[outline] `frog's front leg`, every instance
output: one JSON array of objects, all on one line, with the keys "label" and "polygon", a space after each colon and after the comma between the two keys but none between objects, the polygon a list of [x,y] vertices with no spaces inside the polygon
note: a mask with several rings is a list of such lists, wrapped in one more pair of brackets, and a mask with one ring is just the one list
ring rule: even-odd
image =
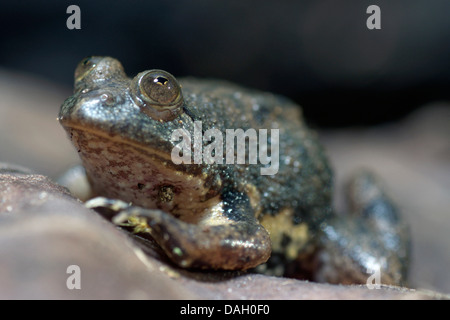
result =
[{"label": "frog's front leg", "polygon": [[[231,202],[229,198],[224,201],[225,207],[221,217],[217,220],[217,212],[211,212],[215,219],[203,219],[208,222],[196,224],[184,222],[165,212],[157,209],[147,209],[135,206],[131,206],[119,200],[112,200],[104,198],[94,198],[86,203],[87,207],[96,208],[106,207],[120,213],[112,220],[119,224],[125,221],[129,225],[134,226],[136,232],[148,232],[172,261],[183,268],[195,268],[233,270],[243,270],[255,267],[268,259],[271,252],[271,242],[268,233],[250,213],[246,211],[248,207],[245,194],[235,193]],[[215,223],[211,221],[220,221]]]},{"label": "frog's front leg", "polygon": [[409,234],[406,226],[401,220],[396,207],[383,191],[379,180],[371,173],[367,171],[362,171],[354,175],[348,186],[349,208],[351,215],[344,217],[340,217],[332,221],[323,228],[324,234],[322,251],[319,255],[321,263],[321,267],[317,273],[316,280],[334,283],[360,283],[365,284],[373,274],[373,280],[379,280],[378,284],[405,285],[409,260]]}]

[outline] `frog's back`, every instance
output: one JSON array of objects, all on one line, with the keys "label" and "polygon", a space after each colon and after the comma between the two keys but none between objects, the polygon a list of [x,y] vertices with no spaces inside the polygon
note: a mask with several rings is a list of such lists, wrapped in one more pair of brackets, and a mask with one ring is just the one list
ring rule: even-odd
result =
[{"label": "frog's back", "polygon": [[[271,139],[271,129],[279,129],[279,158],[272,157],[272,161],[278,160],[278,171],[272,175],[261,175],[262,165],[259,158],[256,165],[227,165],[225,171],[233,176],[228,183],[234,183],[248,194],[255,210],[255,214],[271,234],[274,252],[286,250],[294,237],[297,242],[292,250],[292,257],[313,238],[318,231],[320,223],[327,220],[331,214],[332,174],[326,158],[314,132],[307,128],[302,117],[300,107],[288,99],[277,95],[248,89],[222,81],[199,80],[189,78],[181,80],[186,105],[196,120],[202,121],[203,131],[214,127],[223,132],[227,129],[254,129],[258,132],[266,128]],[[270,146],[277,141],[274,140],[267,144],[270,156]],[[248,143],[246,143],[246,154],[248,154]]]}]

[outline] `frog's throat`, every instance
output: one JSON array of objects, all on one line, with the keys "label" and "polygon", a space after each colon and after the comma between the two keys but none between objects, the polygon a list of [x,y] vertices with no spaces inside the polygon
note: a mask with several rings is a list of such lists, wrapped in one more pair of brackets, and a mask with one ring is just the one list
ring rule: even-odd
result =
[{"label": "frog's throat", "polygon": [[[221,181],[216,179],[214,175],[209,175],[202,172],[202,168],[195,165],[176,165],[170,160],[165,160],[157,154],[152,154],[150,148],[143,148],[138,144],[130,144],[127,140],[119,139],[90,130],[66,127],[74,145],[78,150],[94,193],[101,196],[120,199],[147,208],[158,208],[175,215],[184,221],[189,222],[201,220],[208,213],[220,202],[219,192],[221,185]],[[219,207],[215,208],[220,211]]]}]

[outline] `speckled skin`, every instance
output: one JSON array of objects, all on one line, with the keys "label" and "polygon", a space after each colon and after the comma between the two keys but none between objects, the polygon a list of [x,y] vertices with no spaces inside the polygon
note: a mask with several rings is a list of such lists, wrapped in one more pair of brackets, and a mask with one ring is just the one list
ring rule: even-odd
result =
[{"label": "speckled skin", "polygon": [[[392,249],[392,242],[380,240],[376,247],[362,253],[358,244],[363,239],[381,240],[382,230],[360,214],[356,223],[354,218],[343,224],[357,226],[342,229],[342,219],[336,217],[331,207],[332,173],[315,135],[304,123],[299,107],[286,98],[243,88],[224,81],[190,79],[179,79],[180,89],[174,77],[159,70],[148,74],[162,74],[166,88],[157,85],[158,94],[154,94],[151,84],[145,83],[145,71],[132,79],[128,78],[117,60],[106,57],[90,57],[80,63],[75,73],[75,92],[61,107],[59,119],[78,151],[95,195],[130,202],[134,205],[124,210],[130,215],[145,217],[145,228],[173,261],[183,267],[222,269],[247,269],[259,266],[258,270],[280,275],[312,275],[313,279],[336,282],[365,282],[368,265],[362,260],[389,261],[382,266],[382,281],[391,284],[402,284],[406,278],[407,242],[403,225],[399,223],[393,205],[374,220],[390,221],[389,235],[398,240]],[[260,175],[261,164],[174,164],[169,156],[179,141],[170,141],[174,130],[184,128],[193,135],[195,121],[201,121],[203,132],[213,127],[223,132],[227,129],[279,129],[279,169],[275,175]],[[391,204],[368,173],[357,175],[352,185],[358,185],[359,181],[371,181],[372,196],[358,195],[361,205],[354,211],[371,216],[370,211],[373,201]],[[333,244],[341,243],[347,238],[348,246],[338,249]],[[360,225],[367,226],[365,234],[361,234]],[[271,256],[270,262],[261,265]],[[153,95],[158,101],[148,99]],[[344,256],[355,254],[349,259]]]}]

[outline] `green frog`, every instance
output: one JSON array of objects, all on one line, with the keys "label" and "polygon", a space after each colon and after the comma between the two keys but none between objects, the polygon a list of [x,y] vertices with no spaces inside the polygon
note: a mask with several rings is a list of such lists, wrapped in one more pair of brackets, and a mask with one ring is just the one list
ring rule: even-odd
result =
[{"label": "green frog", "polygon": [[[335,283],[365,283],[376,271],[382,283],[398,285],[405,284],[408,264],[409,240],[408,231],[392,202],[382,189],[376,176],[366,171],[359,171],[349,182],[349,215],[336,214],[332,207],[333,179],[329,163],[315,133],[306,126],[300,107],[285,97],[246,88],[221,80],[186,78],[177,79],[166,71],[155,69],[144,71],[131,78],[127,77],[120,62],[112,57],[88,57],[81,61],[75,71],[74,93],[62,104],[58,119],[80,155],[90,189],[88,205],[92,208],[108,208],[118,213],[135,232],[149,234],[171,261],[182,268],[224,270],[252,270],[280,276],[291,276]],[[238,130],[245,134],[227,137]],[[236,144],[225,144],[237,138]]]}]

